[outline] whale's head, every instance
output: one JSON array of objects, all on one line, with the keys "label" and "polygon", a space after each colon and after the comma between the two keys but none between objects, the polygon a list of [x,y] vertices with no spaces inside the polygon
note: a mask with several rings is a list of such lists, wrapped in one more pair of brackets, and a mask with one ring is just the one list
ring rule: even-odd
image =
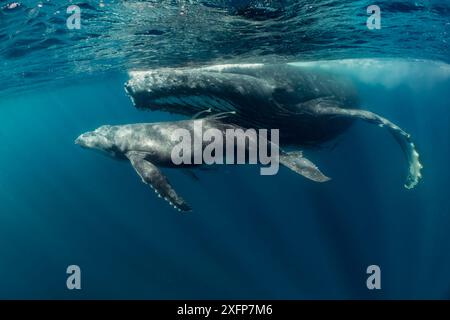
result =
[{"label": "whale's head", "polygon": [[216,112],[236,110],[236,103],[250,103],[254,105],[268,100],[271,95],[273,88],[268,82],[260,79],[253,74],[249,74],[250,70],[255,71],[260,65],[243,66],[239,67],[229,67],[180,68],[165,68],[146,71],[137,71],[129,72],[130,79],[125,85],[125,90],[137,108],[164,111],[190,115],[212,108]]},{"label": "whale's head", "polygon": [[106,153],[112,156],[116,156],[116,149],[114,139],[114,127],[107,125],[100,127],[94,131],[87,132],[80,135],[75,141],[75,143],[83,148],[99,151]]}]

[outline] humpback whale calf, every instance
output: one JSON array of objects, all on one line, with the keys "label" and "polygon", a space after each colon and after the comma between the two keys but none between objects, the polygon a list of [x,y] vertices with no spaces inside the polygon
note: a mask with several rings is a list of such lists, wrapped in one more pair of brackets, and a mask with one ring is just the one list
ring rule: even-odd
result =
[{"label": "humpback whale calf", "polygon": [[[191,208],[182,197],[177,194],[159,168],[164,167],[181,168],[194,166],[194,159],[187,165],[183,163],[177,165],[173,160],[173,149],[179,145],[179,139],[174,139],[177,130],[183,129],[193,137],[196,133],[196,127],[200,126],[205,130],[214,129],[222,135],[226,135],[228,129],[235,130],[241,128],[218,120],[223,118],[217,115],[202,119],[155,123],[119,125],[115,126],[105,125],[91,132],[83,133],[74,142],[84,148],[99,150],[115,158],[130,161],[133,167],[144,183],[150,185],[159,196],[163,198],[180,211],[190,211]],[[316,182],[325,182],[329,180],[314,164],[303,156],[302,152],[297,151],[291,152],[286,152],[279,150],[277,162],[305,177]],[[210,145],[203,139],[201,145],[202,150]],[[270,141],[263,140],[268,144],[274,144]],[[244,148],[248,149],[247,141]],[[192,158],[196,155],[189,153]],[[192,150],[196,147],[192,146]]]},{"label": "humpback whale calf", "polygon": [[323,71],[304,68],[290,64],[236,64],[194,68],[166,68],[147,71],[131,71],[129,80],[125,85],[125,90],[137,108],[166,111],[192,117],[205,110],[213,112],[235,112],[225,121],[247,128],[280,128],[280,146],[316,146],[331,140],[345,131],[355,120],[359,119],[388,129],[402,149],[409,164],[405,187],[409,189],[414,187],[420,179],[422,166],[419,160],[419,155],[409,134],[390,121],[372,112],[360,109],[357,93],[350,80]]}]

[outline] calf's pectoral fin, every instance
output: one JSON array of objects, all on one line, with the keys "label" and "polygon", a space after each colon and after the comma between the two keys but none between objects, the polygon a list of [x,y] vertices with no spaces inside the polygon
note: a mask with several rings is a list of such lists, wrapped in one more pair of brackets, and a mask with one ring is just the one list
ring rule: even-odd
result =
[{"label": "calf's pectoral fin", "polygon": [[421,170],[423,167],[420,162],[419,155],[411,138],[411,136],[398,126],[390,121],[370,111],[353,109],[343,109],[334,106],[332,102],[323,99],[323,100],[312,103],[308,106],[314,114],[321,115],[325,115],[345,117],[356,119],[359,119],[387,128],[399,144],[405,155],[409,164],[409,168],[407,178],[405,185],[406,188],[411,189],[417,185],[421,177]]},{"label": "calf's pectoral fin", "polygon": [[301,175],[313,181],[318,182],[326,182],[332,179],[323,174],[313,162],[304,157],[301,151],[296,152],[282,153],[280,156],[280,163],[288,168]]},{"label": "calf's pectoral fin", "polygon": [[180,211],[185,211],[183,212],[191,211],[191,207],[179,196],[171,186],[168,180],[156,166],[150,162],[145,159],[146,153],[142,152],[131,151],[126,154],[127,157],[130,161],[133,167],[141,178],[143,182],[151,186],[159,196],[163,197],[167,201],[173,206]]}]

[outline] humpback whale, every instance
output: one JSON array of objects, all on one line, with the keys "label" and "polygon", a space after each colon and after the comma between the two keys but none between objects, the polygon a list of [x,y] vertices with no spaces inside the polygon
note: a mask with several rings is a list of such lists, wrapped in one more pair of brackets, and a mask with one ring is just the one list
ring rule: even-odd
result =
[{"label": "humpback whale", "polygon": [[[144,183],[150,185],[158,195],[168,201],[172,206],[180,211],[190,211],[191,207],[182,197],[178,195],[159,168],[187,168],[195,166],[194,154],[189,153],[192,158],[189,165],[183,164],[175,164],[172,155],[173,150],[179,143],[179,139],[174,139],[176,131],[181,129],[189,132],[192,136],[196,134],[195,128],[200,126],[205,130],[214,129],[224,136],[228,129],[240,129],[239,127],[219,121],[222,117],[216,115],[201,119],[154,123],[119,125],[115,126],[105,125],[94,131],[83,133],[74,142],[84,148],[99,150],[110,156],[118,159],[130,161],[133,167]],[[305,177],[316,182],[325,182],[329,180],[313,163],[303,156],[302,152],[297,151],[291,152],[285,152],[279,149],[279,156],[277,160],[280,164]],[[201,145],[203,151],[209,144],[203,139]],[[263,140],[269,145],[274,142]],[[247,142],[244,147],[248,149]],[[196,147],[192,145],[191,151]]]},{"label": "humpback whale", "polygon": [[386,128],[392,134],[404,153],[409,164],[405,187],[410,189],[417,185],[421,177],[422,166],[419,160],[419,155],[409,134],[392,122],[370,111],[360,109],[358,95],[351,81],[340,76],[330,74],[322,70],[307,69],[290,64],[235,64],[193,68],[167,68],[145,71],[133,71],[129,73],[130,79],[125,85],[125,90],[137,108],[170,112],[192,117],[203,111],[216,112],[234,112],[233,116],[227,117],[226,122],[249,128],[280,128],[280,146],[316,146],[331,140],[344,132],[357,119]]}]

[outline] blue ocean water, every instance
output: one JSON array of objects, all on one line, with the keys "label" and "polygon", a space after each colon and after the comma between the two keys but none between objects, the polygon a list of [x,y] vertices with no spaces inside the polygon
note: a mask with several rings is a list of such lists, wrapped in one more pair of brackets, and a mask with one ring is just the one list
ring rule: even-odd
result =
[{"label": "blue ocean water", "polygon": [[[450,298],[450,200],[448,196],[450,117],[449,4],[445,1],[377,1],[382,10],[382,30],[370,31],[365,26],[368,1],[222,1],[90,1],[77,4],[82,8],[82,30],[67,30],[65,23],[68,1],[24,1],[13,7],[10,1],[0,1],[0,152],[0,298],[45,298],[69,299],[86,298],[192,299],[196,298],[315,299]],[[79,148],[73,141],[81,133],[102,125],[172,120],[180,117],[158,112],[137,111],[123,90],[128,71],[161,67],[207,65],[224,63],[297,62],[303,68],[323,68],[352,77],[360,94],[362,107],[387,117],[412,134],[424,166],[422,182],[413,190],[403,188],[406,166],[401,150],[386,130],[358,122],[331,146],[304,152],[333,180],[326,184],[313,184],[282,167],[278,176],[260,176],[256,166],[223,166],[216,170],[198,171],[199,182],[175,170],[165,170],[177,191],[195,208],[191,214],[180,214],[158,198],[139,179],[130,165]],[[369,291],[366,286],[366,267],[376,263],[382,270],[382,290]],[[82,271],[82,290],[66,290],[67,265],[78,264]]]}]

